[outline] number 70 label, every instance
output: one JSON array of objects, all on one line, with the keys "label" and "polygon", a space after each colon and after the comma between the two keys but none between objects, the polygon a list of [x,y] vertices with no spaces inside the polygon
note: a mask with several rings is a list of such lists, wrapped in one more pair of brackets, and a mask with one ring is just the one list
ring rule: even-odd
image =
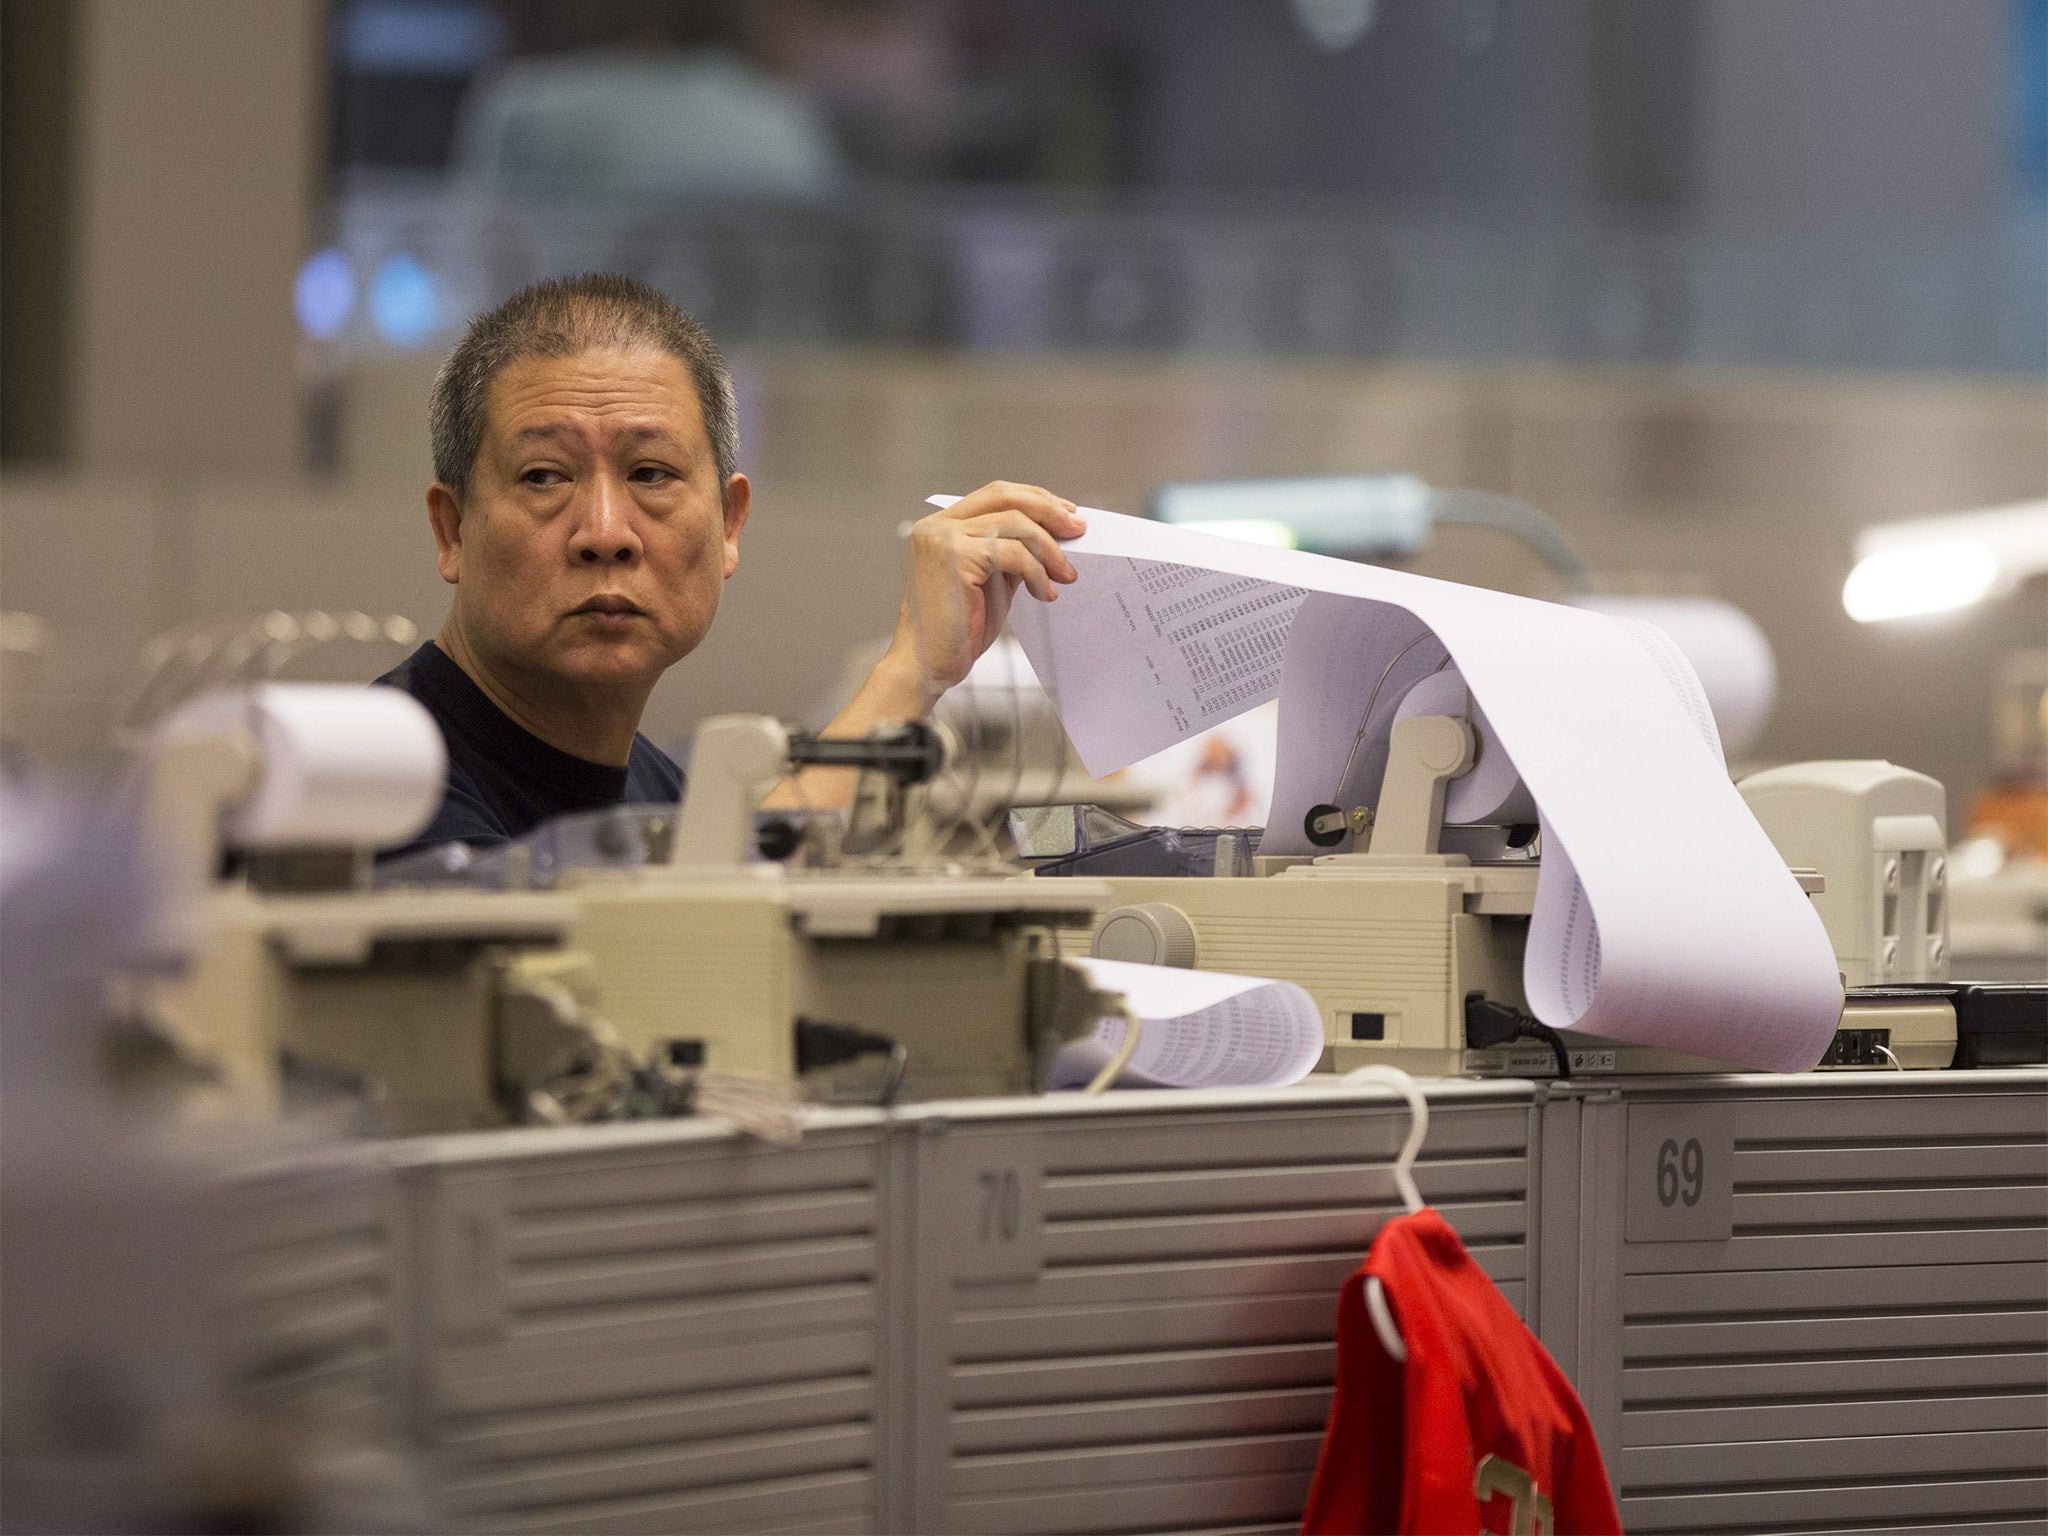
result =
[{"label": "number 70 label", "polygon": [[952,1251],[954,1277],[960,1280],[987,1281],[1035,1278],[1044,1264],[1042,1144],[1036,1132],[955,1130],[934,1141],[934,1154],[940,1157],[951,1190],[946,1240]]}]

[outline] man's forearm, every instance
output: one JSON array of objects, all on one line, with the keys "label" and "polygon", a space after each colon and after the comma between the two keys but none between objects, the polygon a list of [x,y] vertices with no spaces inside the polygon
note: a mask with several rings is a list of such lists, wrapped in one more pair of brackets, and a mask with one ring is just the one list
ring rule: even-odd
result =
[{"label": "man's forearm", "polygon": [[[878,725],[924,718],[935,703],[914,660],[904,662],[893,645],[848,703],[821,732],[824,737],[862,737]],[[814,766],[784,777],[764,800],[764,809],[822,808],[844,810],[851,806],[858,780],[859,769]]]},{"label": "man's forearm", "polygon": [[[948,686],[963,679],[1003,627],[1012,599],[1023,589],[1040,601],[1054,601],[1057,587],[1079,577],[1056,540],[1079,536],[1087,527],[1074,504],[1038,487],[996,481],[917,521],[910,533],[911,565],[890,646],[855,696],[823,732],[830,737],[862,736],[881,723],[926,718]],[[850,808],[858,783],[857,769],[808,769],[784,779],[764,803],[774,808]]]}]

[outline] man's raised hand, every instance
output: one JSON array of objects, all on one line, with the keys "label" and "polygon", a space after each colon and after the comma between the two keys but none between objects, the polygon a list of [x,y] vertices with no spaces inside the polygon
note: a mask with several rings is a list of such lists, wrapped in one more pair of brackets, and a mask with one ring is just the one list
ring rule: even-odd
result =
[{"label": "man's raised hand", "polygon": [[1040,487],[996,481],[919,520],[910,530],[910,560],[896,630],[883,662],[911,680],[923,714],[948,687],[960,682],[1003,627],[1013,598],[1020,585],[1039,601],[1054,602],[1058,586],[1073,582],[1078,574],[1057,541],[1078,536],[1086,526],[1073,503]]},{"label": "man's raised hand", "polygon": [[[1057,587],[1075,581],[1077,572],[1057,543],[1086,530],[1074,504],[1038,487],[996,481],[917,521],[909,531],[910,559],[896,628],[888,649],[859,690],[822,733],[833,737],[858,737],[882,723],[926,716],[946,689],[961,681],[1001,630],[1020,585],[1041,601],[1055,601]],[[783,781],[764,803],[771,807],[845,807],[851,804],[858,775],[853,769],[809,768]]]}]

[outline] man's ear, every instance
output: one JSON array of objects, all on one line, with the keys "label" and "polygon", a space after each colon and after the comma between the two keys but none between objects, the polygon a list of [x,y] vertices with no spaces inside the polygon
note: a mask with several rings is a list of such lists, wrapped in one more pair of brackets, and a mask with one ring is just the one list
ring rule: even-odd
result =
[{"label": "man's ear", "polygon": [[739,538],[751,510],[751,485],[745,474],[735,473],[729,477],[724,491],[723,510],[725,554],[724,573],[728,579],[736,572],[739,558]]},{"label": "man's ear", "polygon": [[457,493],[444,483],[437,482],[428,489],[426,496],[429,518],[437,544],[437,568],[444,582],[455,585],[459,582],[461,559],[461,508]]}]

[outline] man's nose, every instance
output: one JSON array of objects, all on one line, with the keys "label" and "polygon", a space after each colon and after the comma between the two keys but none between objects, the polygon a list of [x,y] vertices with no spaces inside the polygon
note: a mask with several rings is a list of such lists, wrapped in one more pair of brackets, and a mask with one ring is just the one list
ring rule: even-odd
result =
[{"label": "man's nose", "polygon": [[588,483],[583,507],[570,543],[570,558],[586,565],[609,563],[629,565],[640,559],[642,547],[633,515],[634,503],[629,493],[610,476],[600,476]]}]

